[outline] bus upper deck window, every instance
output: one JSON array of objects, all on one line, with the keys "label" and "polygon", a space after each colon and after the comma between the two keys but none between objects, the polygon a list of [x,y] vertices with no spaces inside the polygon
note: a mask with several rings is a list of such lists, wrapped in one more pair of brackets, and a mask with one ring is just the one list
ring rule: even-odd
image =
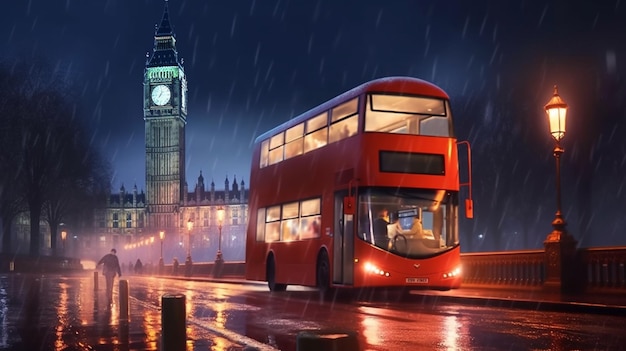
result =
[{"label": "bus upper deck window", "polygon": [[335,122],[343,118],[357,113],[358,109],[358,98],[355,98],[332,109],[331,116],[331,122]]}]

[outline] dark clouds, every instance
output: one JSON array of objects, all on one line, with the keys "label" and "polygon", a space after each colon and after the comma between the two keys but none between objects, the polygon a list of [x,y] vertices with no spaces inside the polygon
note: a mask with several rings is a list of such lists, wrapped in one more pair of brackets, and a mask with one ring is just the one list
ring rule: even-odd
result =
[{"label": "dark clouds", "polygon": [[[626,5],[617,1],[418,1],[412,0],[372,1],[284,1],[230,1],[170,0],[170,18],[177,36],[177,47],[189,79],[189,99],[187,169],[189,186],[193,187],[200,171],[221,186],[226,175],[248,181],[251,143],[254,137],[279,123],[369,79],[392,75],[409,75],[432,81],[451,95],[459,139],[469,139],[482,154],[474,157],[479,165],[496,149],[539,151],[549,147],[541,108],[550,97],[552,84],[559,84],[561,94],[571,106],[571,130],[567,142],[583,139],[588,131],[611,136],[610,119],[596,119],[605,124],[591,125],[584,121],[608,90],[620,97],[625,61]],[[146,53],[152,50],[154,27],[162,18],[163,0],[54,1],[32,0],[5,2],[0,17],[1,59],[36,56],[45,57],[54,68],[65,70],[74,83],[84,112],[115,167],[114,188],[133,183],[144,189],[145,175],[142,86]],[[551,168],[549,151],[540,156],[519,155],[542,163],[533,169]],[[599,164],[620,162],[617,155]],[[567,146],[569,158],[580,148]],[[613,104],[614,111],[621,111],[619,102]],[[507,164],[500,165],[505,170],[512,168]],[[502,139],[502,146],[493,144]]]}]

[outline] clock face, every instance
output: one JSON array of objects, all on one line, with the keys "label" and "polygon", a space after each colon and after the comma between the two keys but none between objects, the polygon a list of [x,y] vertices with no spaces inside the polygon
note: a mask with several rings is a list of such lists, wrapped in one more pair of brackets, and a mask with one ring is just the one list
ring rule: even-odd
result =
[{"label": "clock face", "polygon": [[157,85],[159,86],[154,87],[151,94],[152,101],[157,105],[161,106],[166,104],[170,101],[171,95],[170,89],[165,85]]}]

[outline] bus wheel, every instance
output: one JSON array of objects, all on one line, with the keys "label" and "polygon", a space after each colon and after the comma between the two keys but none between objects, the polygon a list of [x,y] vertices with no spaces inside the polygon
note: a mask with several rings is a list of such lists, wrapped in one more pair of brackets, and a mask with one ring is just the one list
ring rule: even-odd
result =
[{"label": "bus wheel", "polygon": [[276,283],[275,278],[275,263],[274,258],[275,257],[271,256],[268,261],[267,264],[267,269],[266,273],[268,285],[270,291],[285,291],[287,286],[287,284],[282,284]]},{"label": "bus wheel", "polygon": [[330,288],[330,267],[328,255],[325,250],[320,253],[318,259],[316,272],[317,278],[317,286],[319,290],[322,294],[329,292]]}]

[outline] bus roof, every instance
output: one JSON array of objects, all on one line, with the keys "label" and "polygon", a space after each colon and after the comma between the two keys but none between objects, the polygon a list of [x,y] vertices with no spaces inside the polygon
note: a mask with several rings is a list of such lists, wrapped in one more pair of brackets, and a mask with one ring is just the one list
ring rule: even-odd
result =
[{"label": "bus roof", "polygon": [[437,86],[427,81],[411,77],[397,76],[395,77],[388,77],[372,80],[362,84],[327,101],[293,118],[258,136],[255,140],[255,144],[260,142],[274,135],[279,132],[287,129],[321,113],[328,110],[342,102],[347,101],[366,92],[399,92],[416,95],[438,97],[438,98],[449,99],[447,93]]}]

